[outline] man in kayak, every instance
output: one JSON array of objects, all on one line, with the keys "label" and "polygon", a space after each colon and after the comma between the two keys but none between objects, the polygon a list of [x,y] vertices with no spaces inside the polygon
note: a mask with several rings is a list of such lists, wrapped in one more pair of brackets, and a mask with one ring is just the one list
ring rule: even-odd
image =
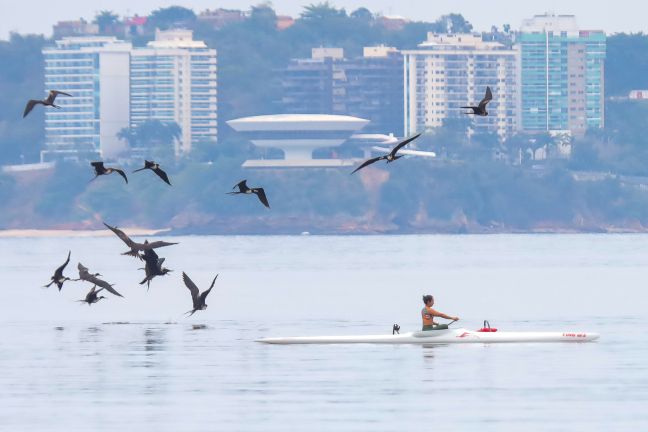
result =
[{"label": "man in kayak", "polygon": [[[434,299],[432,295],[423,295],[423,301],[425,305],[421,312],[423,325],[422,328],[423,331],[430,330],[441,329],[437,326],[441,326],[434,321],[434,317],[438,317],[450,320],[455,321],[459,320],[459,317],[453,317],[437,311],[431,307],[434,305]],[[447,328],[447,325],[442,325],[446,328]]]}]

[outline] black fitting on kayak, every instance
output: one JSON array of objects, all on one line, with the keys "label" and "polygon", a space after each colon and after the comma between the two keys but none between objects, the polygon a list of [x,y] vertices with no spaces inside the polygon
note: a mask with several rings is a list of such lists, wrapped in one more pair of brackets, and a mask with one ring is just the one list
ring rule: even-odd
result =
[{"label": "black fitting on kayak", "polygon": [[392,329],[392,333],[393,335],[395,334],[399,334],[400,326],[398,324],[394,324]]},{"label": "black fitting on kayak", "polygon": [[483,327],[484,329],[487,328],[490,330],[491,328],[490,324],[488,320],[484,320],[484,324]]}]

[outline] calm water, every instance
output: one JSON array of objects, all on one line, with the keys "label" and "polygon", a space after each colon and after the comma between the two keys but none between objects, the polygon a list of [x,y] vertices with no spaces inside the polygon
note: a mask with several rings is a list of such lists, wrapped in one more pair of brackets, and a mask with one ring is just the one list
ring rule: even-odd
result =
[{"label": "calm water", "polygon": [[[117,238],[75,239],[0,239],[0,273],[4,282],[0,295],[0,431],[68,431],[400,431],[421,429],[481,431],[648,430],[648,236],[583,235],[579,236],[494,236],[318,237],[180,237],[180,245],[159,250],[174,274],[154,280],[149,292],[137,283],[143,278],[138,260],[118,255],[126,249]],[[439,311],[461,316],[464,328],[479,328],[483,319],[504,330],[584,330],[601,332],[600,342],[587,344],[543,344],[416,346],[266,346],[253,341],[267,336],[386,333],[396,321],[404,331],[420,327],[421,294],[434,293]],[[77,261],[104,275],[126,298],[111,297],[91,307],[74,301],[83,298],[90,286],[79,282],[67,284],[62,291],[40,288],[71,249],[73,258],[66,274],[75,277]],[[183,270],[204,290],[215,273],[221,274],[207,302],[210,308],[186,319],[182,314],[191,308],[189,293],[180,280]]]}]

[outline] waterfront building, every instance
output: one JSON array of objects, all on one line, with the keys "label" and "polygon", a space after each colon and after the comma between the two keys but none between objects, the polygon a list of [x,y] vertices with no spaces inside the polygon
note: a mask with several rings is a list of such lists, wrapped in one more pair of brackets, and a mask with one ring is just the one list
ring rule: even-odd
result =
[{"label": "waterfront building", "polygon": [[403,51],[404,61],[404,123],[405,135],[409,135],[423,130],[442,126],[447,119],[458,118],[466,118],[465,111],[459,107],[478,103],[484,96],[487,85],[491,87],[494,99],[488,106],[489,117],[473,117],[472,130],[495,132],[503,138],[518,128],[518,51],[497,42],[483,41],[480,35],[464,34],[438,34],[428,33],[428,38],[415,49]]},{"label": "waterfront building", "polygon": [[350,59],[344,58],[344,51],[339,48],[314,48],[310,59],[292,59],[284,72],[282,105],[284,113],[297,114],[324,114],[345,115],[368,119],[367,132],[402,134],[403,101],[402,57],[399,51],[390,46],[364,47],[363,56]]},{"label": "waterfront building", "polygon": [[521,128],[528,132],[561,130],[582,135],[587,129],[604,127],[604,64],[606,52],[606,34],[600,30],[589,31],[579,29],[574,16],[546,14],[536,16],[524,22],[516,39],[521,53]]},{"label": "waterfront building", "polygon": [[215,142],[217,138],[217,69],[216,50],[208,48],[204,42],[193,40],[192,32],[188,30],[174,30],[162,31],[158,30],[154,41],[148,43],[147,47],[135,49],[131,53],[130,76],[131,101],[130,106],[130,126],[135,127],[149,120],[157,120],[167,123],[175,122],[181,127],[182,136],[175,148],[176,155],[190,152],[193,145],[199,142]]},{"label": "waterfront building", "polygon": [[129,126],[129,67],[131,44],[118,40],[113,37],[69,37],[55,42],[56,46],[43,49],[45,69],[45,89],[55,89],[72,94],[72,98],[61,96],[55,101],[62,109],[45,109],[45,147],[41,154],[41,161],[64,158],[71,159],[90,159],[102,156],[108,158],[115,157],[125,149],[125,144],[116,137],[118,131]]},{"label": "waterfront building", "polygon": [[117,158],[128,150],[127,144],[116,136],[122,129],[136,127],[149,120],[177,123],[181,130],[181,136],[174,147],[176,155],[190,152],[193,145],[199,142],[215,142],[217,138],[217,74],[216,51],[207,47],[204,42],[193,40],[192,31],[182,30],[157,31],[156,39],[143,48],[134,48],[130,43],[111,37],[71,37],[56,41],[54,46],[43,49],[45,68],[45,88],[72,93],[72,98],[61,96],[56,101],[63,109],[46,109],[45,114],[45,148],[40,156],[42,160],[66,159]]},{"label": "waterfront building", "polygon": [[282,150],[283,157],[279,159],[266,159],[248,160],[242,166],[246,168],[294,168],[317,167],[337,167],[353,165],[353,161],[333,157],[323,158],[314,158],[313,153],[319,149],[334,149],[341,145],[355,133],[367,125],[368,120],[349,116],[317,114],[279,114],[277,115],[266,115],[242,118],[227,121],[228,125],[245,137],[258,147],[264,149],[270,148]]}]

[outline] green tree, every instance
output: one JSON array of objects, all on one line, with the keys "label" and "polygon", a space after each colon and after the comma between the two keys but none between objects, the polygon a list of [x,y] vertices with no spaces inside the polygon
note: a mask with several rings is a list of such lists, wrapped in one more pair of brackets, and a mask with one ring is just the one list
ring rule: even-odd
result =
[{"label": "green tree", "polygon": [[159,160],[168,160],[173,158],[175,142],[181,138],[181,127],[175,122],[162,122],[158,120],[148,120],[136,126],[120,130],[117,135],[118,138],[125,141],[129,144],[131,151],[136,151],[143,152],[146,157],[150,156]]},{"label": "green tree", "polygon": [[92,21],[99,26],[99,32],[103,34],[109,32],[119,21],[119,16],[111,11],[106,10],[102,10],[94,17],[96,18]]},{"label": "green tree", "polygon": [[0,164],[7,164],[38,161],[44,138],[44,109],[35,109],[26,119],[22,119],[22,113],[25,107],[26,100],[31,98],[38,99],[46,96],[43,92],[44,68],[42,50],[46,42],[43,36],[30,35],[24,36],[12,32],[8,41],[0,41],[0,62],[4,65],[0,69],[0,92],[3,96],[3,101],[0,105]]},{"label": "green tree", "polygon": [[350,14],[350,17],[361,21],[370,22],[374,20],[374,16],[372,12],[368,9],[364,7],[362,7],[357,9]]},{"label": "green tree", "polygon": [[608,96],[626,96],[632,89],[648,89],[648,76],[645,72],[648,68],[648,35],[642,33],[634,34],[629,34],[621,33],[607,37],[607,53],[605,61],[605,91]]},{"label": "green tree", "polygon": [[315,4],[311,4],[304,7],[304,11],[300,15],[301,18],[307,20],[318,20],[322,21],[327,20],[334,18],[343,18],[347,17],[345,9],[338,9],[333,6],[327,1],[326,2]]},{"label": "green tree", "polygon": [[152,29],[159,28],[157,29],[165,30],[176,27],[184,27],[191,28],[196,23],[197,18],[193,10],[178,6],[173,6],[166,8],[161,8],[154,11],[148,16],[147,26]]}]

